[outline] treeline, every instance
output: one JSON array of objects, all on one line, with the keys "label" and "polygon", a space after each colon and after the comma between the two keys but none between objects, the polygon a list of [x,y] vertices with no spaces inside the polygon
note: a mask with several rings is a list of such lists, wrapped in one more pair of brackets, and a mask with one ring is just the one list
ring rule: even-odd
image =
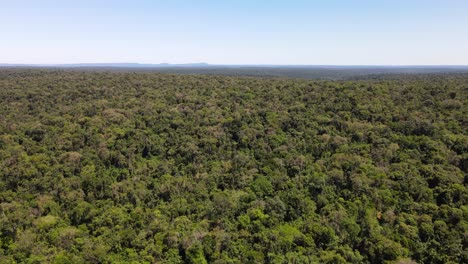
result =
[{"label": "treeline", "polygon": [[468,74],[414,75],[369,78],[365,80],[329,81],[132,73],[48,70],[4,69],[0,71],[0,263],[344,263],[468,263],[468,146],[467,121]]}]

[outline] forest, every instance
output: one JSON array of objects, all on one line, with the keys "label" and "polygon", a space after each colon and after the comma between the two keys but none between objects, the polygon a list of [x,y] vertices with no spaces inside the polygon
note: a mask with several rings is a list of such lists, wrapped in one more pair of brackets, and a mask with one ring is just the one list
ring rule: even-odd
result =
[{"label": "forest", "polygon": [[312,80],[280,78],[80,70],[4,68],[0,70],[0,263],[396,263],[468,263],[468,73],[394,74],[339,80]]}]

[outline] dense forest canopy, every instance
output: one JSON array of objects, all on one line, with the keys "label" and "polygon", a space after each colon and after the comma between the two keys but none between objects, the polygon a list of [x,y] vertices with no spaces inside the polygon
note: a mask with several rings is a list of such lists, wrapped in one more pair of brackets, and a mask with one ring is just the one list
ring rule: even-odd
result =
[{"label": "dense forest canopy", "polygon": [[406,74],[468,74],[468,66],[337,66],[330,65],[326,66],[314,65],[228,65],[194,64],[164,64],[112,63],[94,64],[60,64],[44,66],[38,65],[16,65],[0,64],[0,69],[4,68],[15,68],[19,69],[30,68],[40,68],[52,70],[107,72],[121,72],[157,73],[180,74],[197,74],[221,76],[238,76],[288,78],[316,79],[329,80],[342,80],[356,78],[371,78],[393,75],[400,76]]},{"label": "dense forest canopy", "polygon": [[468,144],[467,121],[468,74],[397,75],[338,81],[166,74],[25,69],[1,69],[0,74],[0,263],[7,263],[385,263],[468,263]]}]

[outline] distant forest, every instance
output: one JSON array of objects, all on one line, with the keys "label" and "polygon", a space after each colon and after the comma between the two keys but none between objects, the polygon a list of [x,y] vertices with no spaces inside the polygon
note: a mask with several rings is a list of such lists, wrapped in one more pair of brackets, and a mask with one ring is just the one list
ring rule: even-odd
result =
[{"label": "distant forest", "polygon": [[[276,78],[292,78],[311,79],[334,80],[358,79],[371,78],[378,78],[385,75],[432,74],[443,74],[464,73],[468,74],[468,66],[317,66],[285,65],[281,66],[269,65],[214,65],[201,63],[195,64],[149,64],[127,63],[108,63],[94,64],[68,64],[50,65],[45,69],[54,70],[105,72],[120,72],[124,73],[133,72],[159,73],[180,74],[196,74],[222,76],[238,76]],[[11,68],[8,64],[0,64],[0,70]],[[27,69],[31,67],[27,65],[15,65],[19,69]],[[41,69],[39,64],[35,67]]]},{"label": "distant forest", "polygon": [[[438,73],[402,74],[362,71],[355,69],[313,73],[280,69],[239,73],[212,71],[202,75],[120,70],[1,68],[0,73],[0,263],[399,263],[468,263],[468,73]],[[283,77],[302,77],[311,79],[292,79]],[[261,78],[230,75],[255,75]]]}]

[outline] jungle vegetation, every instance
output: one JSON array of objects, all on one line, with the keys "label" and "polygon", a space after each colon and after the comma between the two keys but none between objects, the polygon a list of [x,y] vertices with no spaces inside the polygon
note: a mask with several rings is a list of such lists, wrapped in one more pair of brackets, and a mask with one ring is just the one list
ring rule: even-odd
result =
[{"label": "jungle vegetation", "polygon": [[340,81],[168,74],[144,72],[69,71],[49,69],[0,69],[0,263],[468,263],[468,141],[467,124],[468,74],[433,74],[374,76],[367,78]]}]

